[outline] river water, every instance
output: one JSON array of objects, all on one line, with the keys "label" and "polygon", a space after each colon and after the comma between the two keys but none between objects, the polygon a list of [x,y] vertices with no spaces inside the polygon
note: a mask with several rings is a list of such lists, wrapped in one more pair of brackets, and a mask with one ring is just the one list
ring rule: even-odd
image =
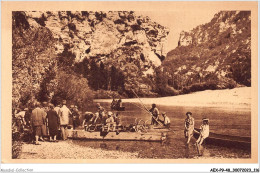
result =
[{"label": "river water", "polygon": [[[158,105],[159,112],[166,112],[171,121],[171,132],[169,132],[167,141],[163,144],[156,142],[124,141],[75,141],[75,144],[88,147],[99,148],[106,150],[118,150],[130,152],[137,152],[140,158],[176,159],[181,158],[197,158],[198,154],[195,146],[193,145],[196,139],[192,139],[189,145],[186,145],[183,131],[184,129],[184,119],[186,118],[185,113],[188,111],[192,112],[195,122],[195,129],[200,127],[202,118],[209,118],[210,131],[215,133],[242,136],[251,136],[251,113],[250,109],[227,108],[205,107],[195,107],[173,106],[168,106]],[[251,158],[251,151],[242,149],[222,147],[207,144],[203,146],[202,152],[204,153],[202,157],[211,158]],[[150,115],[144,110],[139,108],[142,104],[132,103],[123,103],[127,110],[120,112],[121,120],[123,125],[134,123],[136,118],[146,121],[151,119]],[[101,104],[106,110],[110,110],[110,103],[102,102]],[[93,107],[88,110],[95,112],[95,108]],[[147,108],[150,108],[150,105],[146,105]]]}]

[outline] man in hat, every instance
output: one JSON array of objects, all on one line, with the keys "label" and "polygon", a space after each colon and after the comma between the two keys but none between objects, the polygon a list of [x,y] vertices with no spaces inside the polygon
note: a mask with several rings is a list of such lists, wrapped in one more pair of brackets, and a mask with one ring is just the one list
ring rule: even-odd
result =
[{"label": "man in hat", "polygon": [[163,125],[167,128],[170,128],[170,120],[168,116],[167,117],[166,112],[163,112],[162,115],[164,119],[163,121]]},{"label": "man in hat", "polygon": [[38,102],[36,102],[35,105],[35,109],[33,109],[31,117],[31,126],[33,129],[33,130],[35,137],[35,143],[36,145],[40,145],[38,141],[39,139],[40,137],[41,139],[42,133],[42,127],[44,123],[45,119],[44,120],[45,112],[40,108],[41,106],[42,105]]},{"label": "man in hat", "polygon": [[74,105],[74,107],[72,109],[72,114],[73,128],[75,131],[76,127],[78,127],[80,124],[79,115],[80,117],[79,112],[76,105],[75,107]]},{"label": "man in hat", "polygon": [[159,110],[158,109],[156,106],[156,104],[152,104],[152,107],[149,111],[151,112],[152,116],[151,124],[154,125],[158,125]]},{"label": "man in hat", "polygon": [[71,112],[66,105],[66,100],[63,100],[62,103],[63,106],[61,107],[59,112],[60,122],[60,126],[62,134],[62,139],[65,140],[67,139],[67,127],[69,123],[69,118],[72,113]]},{"label": "man in hat", "polygon": [[113,113],[109,111],[108,114],[108,119],[107,117],[105,124],[106,122],[106,124],[109,128],[110,129],[112,130],[110,131],[114,131],[115,129],[115,124],[113,116]]},{"label": "man in hat", "polygon": [[55,110],[58,115],[61,107],[60,103],[59,105],[58,103],[54,109]]},{"label": "man in hat", "polygon": [[193,136],[194,126],[194,117],[193,119],[192,114],[191,112],[187,112],[186,114],[187,118],[185,120],[185,131],[184,129],[185,138],[187,138],[187,144],[189,143],[192,136]]},{"label": "man in hat", "polygon": [[105,109],[99,104],[101,103],[97,103],[97,105],[99,117],[103,123],[105,121],[104,116],[105,118]]}]

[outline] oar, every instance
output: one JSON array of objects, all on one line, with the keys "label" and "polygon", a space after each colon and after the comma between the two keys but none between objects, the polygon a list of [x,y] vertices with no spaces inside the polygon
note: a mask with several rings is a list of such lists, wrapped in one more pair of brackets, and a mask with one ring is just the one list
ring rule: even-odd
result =
[{"label": "oar", "polygon": [[155,118],[152,114],[146,107],[138,96],[133,90],[134,89],[131,89],[132,91],[139,100],[140,101],[142,105],[145,109],[152,117],[160,126],[163,126],[163,124],[157,120]]}]

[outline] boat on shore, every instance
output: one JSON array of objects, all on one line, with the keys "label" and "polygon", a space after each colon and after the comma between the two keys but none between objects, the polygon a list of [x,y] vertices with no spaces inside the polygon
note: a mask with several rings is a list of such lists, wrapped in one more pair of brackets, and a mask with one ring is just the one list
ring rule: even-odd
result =
[{"label": "boat on shore", "polygon": [[96,131],[90,132],[92,131],[79,130],[75,130],[69,129],[67,132],[68,138],[75,139],[94,140],[105,140],[124,141],[140,141],[157,142],[161,142],[165,140],[166,140],[167,132],[167,130],[165,129],[155,129],[149,130],[146,132],[140,132],[142,131],[134,132],[118,132],[114,131],[108,132]]},{"label": "boat on shore", "polygon": [[[218,134],[211,132],[210,131],[209,137],[204,140],[205,144],[210,144],[220,146],[222,146],[234,148],[239,148],[249,150],[251,150],[251,137],[237,136],[226,135]],[[195,128],[194,135],[194,136],[197,140],[200,134],[199,133],[200,129]]]}]

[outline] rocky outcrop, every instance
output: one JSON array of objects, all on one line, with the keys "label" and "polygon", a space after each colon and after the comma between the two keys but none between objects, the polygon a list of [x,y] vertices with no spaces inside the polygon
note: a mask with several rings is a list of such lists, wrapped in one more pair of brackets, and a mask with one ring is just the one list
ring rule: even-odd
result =
[{"label": "rocky outcrop", "polygon": [[[42,93],[51,97],[56,94],[58,83],[57,75],[51,78],[49,73],[64,74],[56,70],[62,69],[70,73],[78,73],[91,81],[95,76],[95,69],[90,72],[91,65],[84,62],[89,62],[96,63],[97,67],[102,64],[104,73],[104,67],[107,73],[113,73],[108,70],[112,68],[116,69],[121,78],[127,79],[121,88],[125,88],[135,85],[143,84],[143,77],[149,74],[152,74],[155,68],[161,65],[161,60],[165,59],[166,51],[164,48],[169,29],[154,22],[148,17],[136,16],[134,12],[128,11],[99,12],[89,11],[60,11],[56,12],[50,11],[28,11],[24,12],[13,12],[13,96],[13,100],[16,105],[21,103],[24,104],[36,97]],[[78,72],[75,66],[80,67],[85,66],[83,72]],[[74,80],[83,81],[79,78],[73,76]],[[96,80],[93,82],[100,82]]]},{"label": "rocky outcrop", "polygon": [[146,61],[157,66],[161,65],[160,58],[166,56],[166,52],[164,49],[164,44],[169,31],[168,29],[152,21],[147,17],[136,16],[133,12],[124,11],[114,12],[98,12],[90,11],[88,12],[84,11],[80,12],[76,11],[62,11],[58,12],[26,12],[28,19],[35,23],[43,18],[46,29],[47,28],[52,32],[54,37],[57,41],[56,45],[56,52],[59,53],[63,51],[65,44],[68,44],[71,52],[76,55],[75,62],[80,62],[84,59],[99,56],[101,59],[105,57],[110,56],[111,52],[124,47],[132,47],[136,46],[141,48]]},{"label": "rocky outcrop", "polygon": [[247,86],[251,86],[251,16],[250,11],[222,11],[215,15],[213,19],[208,23],[199,26],[188,32],[183,31],[180,35],[178,47],[168,53],[166,59],[162,65],[169,74],[170,84],[177,89],[189,88],[195,85],[206,85],[206,83],[212,83],[212,86],[205,86],[213,89],[234,87],[242,85]]}]

